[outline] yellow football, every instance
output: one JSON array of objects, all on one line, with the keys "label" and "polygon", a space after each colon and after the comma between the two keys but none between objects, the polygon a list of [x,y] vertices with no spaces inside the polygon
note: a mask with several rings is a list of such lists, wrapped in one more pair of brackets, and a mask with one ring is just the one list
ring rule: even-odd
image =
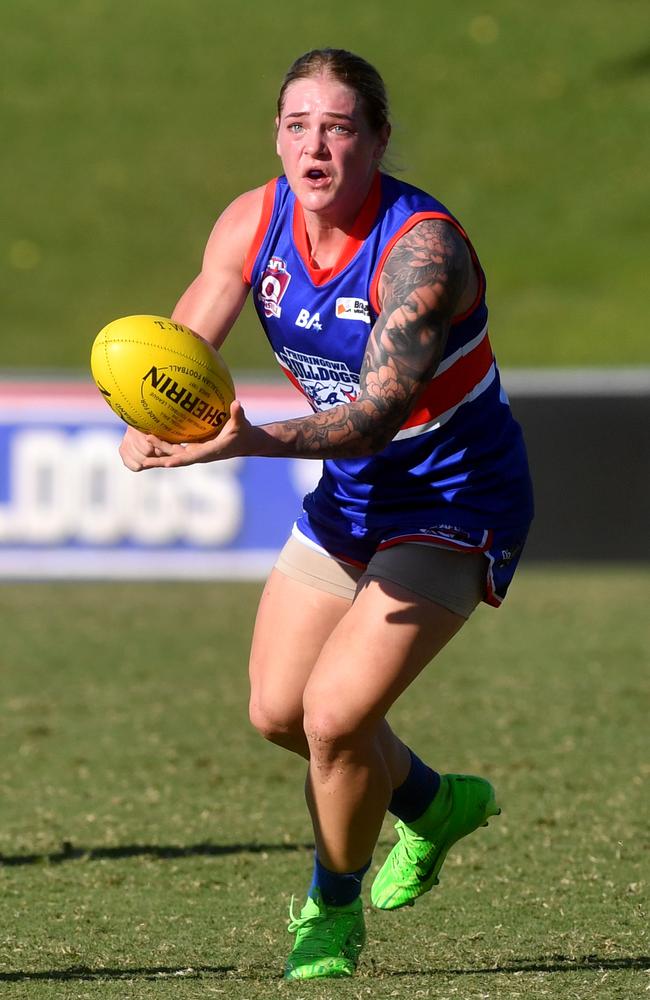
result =
[{"label": "yellow football", "polygon": [[227,366],[216,349],[189,328],[168,318],[150,315],[134,315],[113,320],[99,332],[92,346],[91,369],[94,381],[109,406],[129,425],[173,443],[203,440],[216,435],[228,419],[230,406],[235,396],[233,381]]}]

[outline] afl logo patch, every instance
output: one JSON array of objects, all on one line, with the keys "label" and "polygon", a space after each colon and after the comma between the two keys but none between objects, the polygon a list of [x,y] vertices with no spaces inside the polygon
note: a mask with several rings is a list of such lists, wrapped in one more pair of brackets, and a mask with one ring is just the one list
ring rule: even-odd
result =
[{"label": "afl logo patch", "polygon": [[281,314],[280,302],[284,295],[292,276],[287,270],[286,262],[282,258],[273,256],[269,261],[260,282],[258,297],[263,306],[265,316],[279,318]]},{"label": "afl logo patch", "polygon": [[367,324],[371,323],[369,309],[369,305],[367,301],[359,298],[349,297],[341,297],[336,299],[336,307],[335,312],[337,319],[358,320]]}]

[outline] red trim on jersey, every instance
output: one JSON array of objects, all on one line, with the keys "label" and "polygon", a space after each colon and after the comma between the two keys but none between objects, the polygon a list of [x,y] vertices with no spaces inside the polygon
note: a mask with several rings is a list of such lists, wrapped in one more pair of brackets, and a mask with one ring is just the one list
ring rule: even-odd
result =
[{"label": "red trim on jersey", "polygon": [[367,567],[368,563],[353,558],[347,555],[329,551],[321,546],[308,536],[303,533],[296,522],[293,527],[292,536],[302,544],[311,549],[317,551],[324,556],[338,562],[363,570]]},{"label": "red trim on jersey", "polygon": [[255,261],[267,232],[273,212],[277,182],[277,178],[273,178],[266,185],[264,193],[261,214],[256,231],[244,262],[242,273],[243,280],[249,285],[251,284],[252,272]]},{"label": "red trim on jersey", "polygon": [[425,211],[413,214],[393,236],[384,249],[374,272],[370,285],[369,301],[376,314],[381,312],[378,296],[379,281],[388,256],[398,241],[417,224],[422,221],[432,219],[439,219],[447,221],[455,227],[466,243],[478,278],[478,287],[477,294],[469,309],[453,318],[452,325],[459,323],[470,316],[478,305],[483,295],[485,285],[483,273],[475,251],[466,233],[460,224],[452,217],[446,213],[431,211]]},{"label": "red trim on jersey", "polygon": [[368,563],[353,559],[348,556],[335,553],[327,553],[332,556],[335,560],[359,569],[366,570]]},{"label": "red trim on jersey", "polygon": [[290,382],[304,397],[308,399],[311,406],[311,401],[302,385],[289,369],[280,363],[280,370]]},{"label": "red trim on jersey", "polygon": [[357,253],[370,232],[378,214],[381,198],[381,174],[377,171],[368,194],[356,218],[336,263],[331,268],[319,268],[312,263],[303,209],[299,201],[295,201],[293,220],[293,239],[297,250],[307,270],[313,284],[320,287],[342,272]]},{"label": "red trim on jersey", "polygon": [[453,549],[457,551],[485,553],[492,545],[493,532],[487,530],[484,545],[474,546],[447,538],[443,535],[436,535],[429,533],[417,533],[395,536],[379,544],[376,551],[386,549],[401,544],[409,543],[428,544],[437,547]]},{"label": "red trim on jersey", "polygon": [[492,569],[494,559],[488,555],[487,557],[489,561],[488,570],[486,580],[486,594],[484,601],[490,606],[499,608],[503,602],[503,598],[497,594],[494,585],[494,581]]},{"label": "red trim on jersey", "polygon": [[432,379],[424,388],[416,400],[410,416],[400,429],[408,428],[427,423],[459,404],[489,371],[494,359],[487,332],[478,345],[469,353],[461,357],[447,369]]}]

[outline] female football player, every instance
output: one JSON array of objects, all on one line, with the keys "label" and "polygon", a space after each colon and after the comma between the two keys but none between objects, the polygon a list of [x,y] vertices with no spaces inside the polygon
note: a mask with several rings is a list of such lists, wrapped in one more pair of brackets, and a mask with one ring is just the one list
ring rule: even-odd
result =
[{"label": "female football player", "polygon": [[375,906],[388,910],[408,905],[435,885],[449,847],[499,812],[491,784],[482,777],[435,772],[394,734],[385,716],[397,698],[460,629],[480,602],[501,603],[518,561],[533,513],[525,444],[505,397],[488,337],[485,276],[462,224],[435,198],[379,169],[391,132],[383,80],[368,62],[344,50],[309,51],[292,65],[281,87],[277,111],[277,149],[284,175],[238,197],[222,214],[209,237],[201,272],[181,298],[172,316],[220,347],[250,294],[280,367],[312,403],[312,415],[254,427],[236,400],[224,430],[210,441],[175,446],[128,428],[120,451],[125,465],[134,471],[253,455],[324,460],[322,479],[310,495],[263,590],[254,632],[250,662],[252,724],[267,738],[308,761],[306,793],[316,844],[313,879],[303,910],[290,921],[296,939],[284,973],[289,980],[353,974],[365,935],[360,891],[387,810],[396,817],[399,840],[374,879],[370,896]]}]

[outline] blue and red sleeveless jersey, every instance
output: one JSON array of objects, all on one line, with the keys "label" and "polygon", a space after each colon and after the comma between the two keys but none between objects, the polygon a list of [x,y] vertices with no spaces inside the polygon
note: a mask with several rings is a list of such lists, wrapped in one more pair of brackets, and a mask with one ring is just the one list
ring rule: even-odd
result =
[{"label": "blue and red sleeveless jersey", "polygon": [[378,286],[384,262],[397,241],[422,219],[445,218],[460,231],[472,254],[480,285],[476,300],[465,314],[455,317],[438,370],[417,399],[407,420],[387,447],[372,456],[324,461],[322,478],[315,492],[305,498],[306,521],[298,523],[304,536],[337,557],[364,565],[376,549],[408,540],[486,552],[490,566],[487,600],[498,605],[518,559],[532,515],[532,496],[524,442],[505,396],[489,340],[484,273],[462,226],[435,197],[379,171],[337,264],[328,270],[311,265],[304,216],[284,176],[274,179],[266,187],[261,219],[245,264],[244,277],[251,286],[255,308],[281,369],[317,412],[355,399],[359,391],[359,379],[369,333],[379,313]]}]

